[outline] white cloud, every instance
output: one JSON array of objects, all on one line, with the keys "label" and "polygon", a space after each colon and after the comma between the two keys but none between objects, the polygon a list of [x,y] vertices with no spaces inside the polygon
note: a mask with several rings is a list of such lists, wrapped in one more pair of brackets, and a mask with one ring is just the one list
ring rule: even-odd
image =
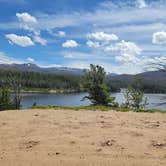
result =
[{"label": "white cloud", "polygon": [[124,54],[132,54],[136,55],[140,54],[142,50],[134,43],[132,42],[127,42],[123,40],[122,41],[116,44],[116,45],[118,49],[118,51],[119,49],[121,53]]},{"label": "white cloud", "polygon": [[28,31],[32,32],[36,35],[40,35],[40,29],[39,31],[37,27],[36,29],[33,25],[24,24],[20,24],[20,28],[21,28]]},{"label": "white cloud", "polygon": [[15,64],[23,63],[23,62],[11,57],[8,57],[4,52],[0,52],[0,64],[8,64],[17,63]]},{"label": "white cloud", "polygon": [[39,35],[40,33],[40,28],[38,26],[38,22],[36,18],[28,13],[24,12],[26,13],[16,13],[16,15],[20,22],[20,27],[25,30],[27,30],[34,33],[35,35]]},{"label": "white cloud", "polygon": [[118,36],[114,34],[109,34],[102,32],[97,32],[95,33],[91,33],[87,35],[87,38],[90,39],[94,39],[100,41],[114,41],[118,40]]},{"label": "white cloud", "polygon": [[90,40],[88,41],[87,41],[86,45],[87,43],[88,47],[92,47],[96,48],[100,47],[100,43],[98,42],[94,42]]},{"label": "white cloud", "polygon": [[[95,8],[97,9],[92,11],[94,12],[73,12],[65,14],[53,14],[39,13],[35,16],[37,16],[37,20],[39,24],[38,27],[41,30],[45,30],[66,27],[86,26],[90,24],[92,24],[90,25],[96,24],[99,26],[118,25],[116,24],[122,25],[126,25],[126,24],[130,25],[133,23],[137,22],[141,22],[143,23],[147,21],[151,23],[154,22],[160,22],[166,17],[165,6],[161,2],[165,1],[163,0],[159,0],[156,4],[148,8],[145,8],[141,11],[136,8],[130,7],[125,4],[131,4],[124,2],[120,1],[120,3],[113,2],[107,1],[102,3],[104,4],[105,3],[108,7],[108,2],[110,2],[111,6],[114,10],[112,10],[105,8],[104,9],[99,6]],[[146,2],[142,0],[138,0],[139,3],[144,5],[139,5],[141,6],[145,6]],[[148,5],[149,7],[149,3],[153,3],[148,1]],[[132,1],[137,2],[137,0]],[[115,8],[112,6],[116,6]],[[6,25],[6,21],[4,24]],[[122,6],[120,5],[123,4]],[[146,27],[147,23],[145,26]]]},{"label": "white cloud", "polygon": [[157,32],[153,34],[152,41],[153,44],[165,44],[166,42],[166,32],[162,31],[158,32]]},{"label": "white cloud", "polygon": [[39,43],[44,46],[47,44],[47,40],[44,39],[39,36],[34,36],[34,38],[35,42]]},{"label": "white cloud", "polygon": [[147,7],[147,5],[145,1],[146,0],[136,0],[136,6],[139,8],[143,8]]},{"label": "white cloud", "polygon": [[118,62],[125,63],[133,63],[137,61],[137,56],[141,54],[142,50],[142,49],[138,47],[135,43],[131,42],[127,42],[123,40],[121,42],[117,43],[113,49],[114,51],[118,51],[120,55],[116,56],[115,58]]},{"label": "white cloud", "polygon": [[37,19],[33,16],[32,16],[28,13],[24,12],[26,13],[16,13],[16,15],[21,22],[30,23],[37,23]]},{"label": "white cloud", "polygon": [[166,65],[166,55],[161,56],[152,58],[147,58],[149,59],[143,60],[145,61],[144,64],[145,64],[152,67],[154,69],[160,66],[161,67]]},{"label": "white cloud", "polygon": [[13,43],[20,46],[24,47],[33,46],[34,44],[32,40],[30,40],[32,39],[27,36],[19,36],[15,34],[7,34],[6,37],[9,41],[9,43],[12,43],[13,45]]},{"label": "white cloud", "polygon": [[[134,42],[127,42],[123,40],[120,42],[113,44],[112,45],[111,41],[107,41],[107,40],[111,40],[113,38],[108,35],[106,35],[102,33],[97,33],[87,36],[89,37],[93,37],[97,40],[101,40],[99,44],[99,42],[87,41],[87,45],[90,47],[92,47],[96,48],[100,51],[105,51],[105,56],[109,56],[112,55],[115,59],[117,61],[121,63],[136,63],[138,61],[138,57],[137,56],[141,54],[142,50],[142,49],[137,46]],[[117,38],[116,38],[114,39],[119,39]],[[111,35],[112,37],[112,34]],[[108,54],[109,52],[109,55]]]},{"label": "white cloud", "polygon": [[79,27],[93,25],[97,25],[97,27],[102,26],[100,27],[110,26],[114,25],[114,27],[118,25],[119,26],[126,25],[131,25],[134,23],[143,23],[148,21],[150,23],[154,22],[158,22],[162,19],[166,17],[165,8],[160,5],[157,5],[145,8],[143,10],[139,10],[136,8],[130,7],[126,5],[127,6],[122,6],[122,8],[118,7],[113,10],[108,9],[99,7],[95,10],[92,12],[81,12],[83,13],[74,12],[66,14],[51,14],[51,15],[43,13],[38,14],[37,17],[40,24],[41,29],[51,29],[69,27]]},{"label": "white cloud", "polygon": [[140,55],[142,51],[142,49],[138,47],[135,43],[131,42],[121,41],[120,43],[116,44],[117,49],[120,53],[120,56],[116,56],[116,60],[122,63],[126,63],[130,62],[128,63],[132,62],[132,63],[136,61],[138,55]]},{"label": "white cloud", "polygon": [[28,62],[33,63],[35,60],[33,58],[29,57],[27,59]]},{"label": "white cloud", "polygon": [[62,44],[62,47],[69,48],[78,47],[78,43],[76,41],[72,40],[68,40]]},{"label": "white cloud", "polygon": [[63,31],[58,31],[58,36],[61,37],[65,37],[66,35],[67,34]]},{"label": "white cloud", "polygon": [[25,30],[27,30],[34,33],[36,35],[33,37],[35,42],[40,43],[42,45],[46,45],[47,43],[47,41],[39,36],[40,35],[40,31],[38,27],[37,28],[38,23],[37,19],[33,16],[28,13],[24,12],[25,13],[16,13],[16,15],[20,22],[20,27],[24,29]]},{"label": "white cloud", "polygon": [[[148,70],[152,69],[148,64],[157,63],[166,63],[166,57],[164,56],[163,56],[152,58],[142,56],[140,57],[136,57],[135,56],[134,61],[136,60],[136,63],[128,63],[130,62],[126,60],[126,61],[122,58],[118,58],[123,62],[121,65],[117,65],[111,62],[110,59],[106,59],[103,61],[99,60],[102,54],[100,54],[100,56],[96,56],[96,54],[91,54],[83,52],[62,52],[63,55],[67,57],[65,58],[70,58],[73,60],[71,61],[64,61],[66,62],[62,65],[64,66],[76,68],[89,68],[89,65],[92,64],[97,64],[103,66],[107,72],[111,72],[121,74],[125,74],[123,73],[130,74],[134,74],[139,73],[145,71],[145,69],[147,66],[148,65]],[[126,59],[131,57],[129,56],[130,57],[125,57]],[[140,52],[135,51],[138,53]],[[135,47],[134,45],[133,49]],[[130,60],[133,61],[133,60],[134,59]]]}]

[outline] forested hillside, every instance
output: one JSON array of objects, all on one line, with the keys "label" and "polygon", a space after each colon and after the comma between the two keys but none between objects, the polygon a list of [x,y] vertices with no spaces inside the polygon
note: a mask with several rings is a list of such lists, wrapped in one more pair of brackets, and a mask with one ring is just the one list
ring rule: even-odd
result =
[{"label": "forested hillside", "polygon": [[161,70],[157,71],[151,71],[138,74],[134,75],[125,74],[112,76],[109,76],[109,79],[113,81],[112,82],[117,84],[122,88],[126,88],[132,81],[135,77],[139,77],[143,79],[143,82],[144,92],[149,93],[166,93],[166,73]]},{"label": "forested hillside", "polygon": [[[0,83],[2,84],[4,83],[10,87],[10,79],[13,78],[11,79],[19,80],[22,87],[22,89],[28,90],[32,90],[36,89],[41,90],[52,90],[73,91],[82,91],[82,80],[82,74],[76,74],[76,70],[75,68],[74,73],[69,70],[71,72],[62,72],[62,69],[57,69],[58,73],[50,73],[25,70],[25,68],[23,71],[20,69],[1,68],[0,73]],[[107,79],[106,81],[109,87],[111,92],[119,92],[121,87],[122,88],[126,88],[136,76],[139,77],[143,78],[143,83],[144,91],[147,93],[166,93],[166,77],[162,71],[156,71],[152,72],[147,72],[135,75],[126,75],[128,74],[120,75],[107,75]]]},{"label": "forested hillside", "polygon": [[12,79],[19,81],[23,89],[29,88],[30,89],[36,88],[39,89],[50,89],[67,90],[67,89],[79,91],[80,89],[80,76],[71,75],[59,74],[50,74],[35,72],[16,71],[4,70],[0,70],[0,78],[1,84],[5,84],[9,86],[11,89],[10,84],[10,80]]}]

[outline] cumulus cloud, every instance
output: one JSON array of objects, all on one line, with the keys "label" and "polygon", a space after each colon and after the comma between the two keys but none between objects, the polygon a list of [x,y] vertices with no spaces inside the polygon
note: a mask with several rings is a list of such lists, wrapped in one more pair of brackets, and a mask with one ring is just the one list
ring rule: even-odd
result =
[{"label": "cumulus cloud", "polygon": [[116,47],[120,54],[120,56],[116,56],[116,60],[122,63],[126,63],[130,62],[128,63],[132,62],[132,63],[136,61],[138,55],[140,55],[142,51],[142,49],[138,47],[135,43],[131,42],[127,42],[123,40],[121,42],[116,44]]},{"label": "cumulus cloud", "polygon": [[162,31],[158,32],[157,32],[153,34],[152,41],[153,44],[162,44],[166,43],[166,32]]},{"label": "cumulus cloud", "polygon": [[37,25],[38,25],[38,22],[36,18],[28,13],[24,12],[25,13],[16,13],[16,15],[20,22],[20,27],[25,30],[32,32],[36,35],[33,37],[35,42],[40,43],[42,45],[46,45],[47,43],[47,41],[39,36],[40,35],[40,31]]},{"label": "cumulus cloud", "polygon": [[123,40],[122,41],[118,43],[113,47],[112,45],[112,49],[113,51],[117,51],[120,55],[116,56],[115,58],[118,62],[123,63],[133,63],[137,61],[137,56],[141,54],[142,50],[142,49],[138,47],[135,43],[131,42],[127,42]]},{"label": "cumulus cloud", "polygon": [[147,7],[147,5],[145,1],[146,0],[136,0],[136,6],[139,8],[143,8]]},{"label": "cumulus cloud", "polygon": [[87,34],[87,38],[90,39],[94,39],[100,41],[114,41],[118,40],[118,36],[114,34],[109,34],[102,32],[95,32],[97,33],[93,33]]},{"label": "cumulus cloud", "polygon": [[25,13],[16,13],[16,15],[20,22],[20,27],[25,30],[27,30],[34,33],[35,35],[39,35],[40,34],[40,30],[38,29],[41,29],[37,26],[38,24],[38,22],[36,18],[28,13],[24,12]]},{"label": "cumulus cloud", "polygon": [[62,44],[62,47],[67,48],[71,48],[78,47],[78,43],[74,40],[68,40]]},{"label": "cumulus cloud", "polygon": [[98,42],[94,42],[90,40],[88,41],[87,41],[86,45],[87,43],[88,47],[92,47],[96,48],[100,47],[100,43]]},{"label": "cumulus cloud", "polygon": [[16,13],[16,15],[21,22],[30,23],[37,23],[37,19],[33,16],[32,17],[29,13],[23,12],[25,13]]},{"label": "cumulus cloud", "polygon": [[117,61],[121,63],[135,63],[138,61],[138,57],[137,56],[141,54],[142,50],[142,49],[137,46],[134,42],[128,42],[123,40],[120,42],[116,42],[112,43],[112,39],[113,40],[117,41],[119,38],[114,34],[107,34],[103,32],[96,32],[98,33],[94,33],[88,34],[88,39],[96,39],[94,40],[88,40],[87,43],[88,46],[93,48],[97,48],[100,51],[105,51],[105,56],[109,56],[112,55],[115,59]]},{"label": "cumulus cloud", "polygon": [[45,46],[47,44],[47,40],[44,39],[39,36],[34,36],[34,41],[41,44],[41,45]]},{"label": "cumulus cloud", "polygon": [[27,36],[19,36],[15,34],[7,34],[6,37],[8,39],[9,43],[18,45],[22,47],[24,47],[33,46],[34,44],[32,40],[30,40],[32,39]]}]

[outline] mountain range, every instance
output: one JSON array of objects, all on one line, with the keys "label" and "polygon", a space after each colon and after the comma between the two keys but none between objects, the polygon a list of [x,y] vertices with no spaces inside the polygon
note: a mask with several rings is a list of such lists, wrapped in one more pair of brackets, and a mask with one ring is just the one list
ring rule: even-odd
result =
[{"label": "mountain range", "polygon": [[[61,74],[65,74],[82,75],[83,73],[83,69],[72,68],[64,67],[42,67],[38,66],[35,64],[30,63],[27,63],[23,64],[0,64],[0,70],[11,70],[28,71],[38,72],[47,73]],[[114,73],[109,73],[107,76],[111,78],[114,81],[120,81],[125,83],[132,81],[135,76],[138,76],[143,78],[146,82],[150,82],[162,84],[166,84],[166,74],[162,71],[147,71],[149,72],[145,72],[134,75],[126,74],[121,74],[121,75]]]},{"label": "mountain range", "polygon": [[38,66],[35,64],[30,63],[26,63],[24,64],[0,64],[0,70],[12,70],[27,71],[39,72],[46,73],[64,74],[70,74],[79,75],[83,74],[83,70],[82,69],[78,69],[65,67],[42,67]]}]

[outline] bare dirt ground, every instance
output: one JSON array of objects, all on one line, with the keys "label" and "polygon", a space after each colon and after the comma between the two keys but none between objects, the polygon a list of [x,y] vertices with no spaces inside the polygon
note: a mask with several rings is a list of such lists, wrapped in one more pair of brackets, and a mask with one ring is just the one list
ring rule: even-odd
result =
[{"label": "bare dirt ground", "polygon": [[60,110],[28,110],[26,111],[12,111],[0,112],[0,166],[166,166],[166,114],[158,113],[141,113],[125,112],[127,113],[111,111],[106,112],[98,111],[82,111]]}]

